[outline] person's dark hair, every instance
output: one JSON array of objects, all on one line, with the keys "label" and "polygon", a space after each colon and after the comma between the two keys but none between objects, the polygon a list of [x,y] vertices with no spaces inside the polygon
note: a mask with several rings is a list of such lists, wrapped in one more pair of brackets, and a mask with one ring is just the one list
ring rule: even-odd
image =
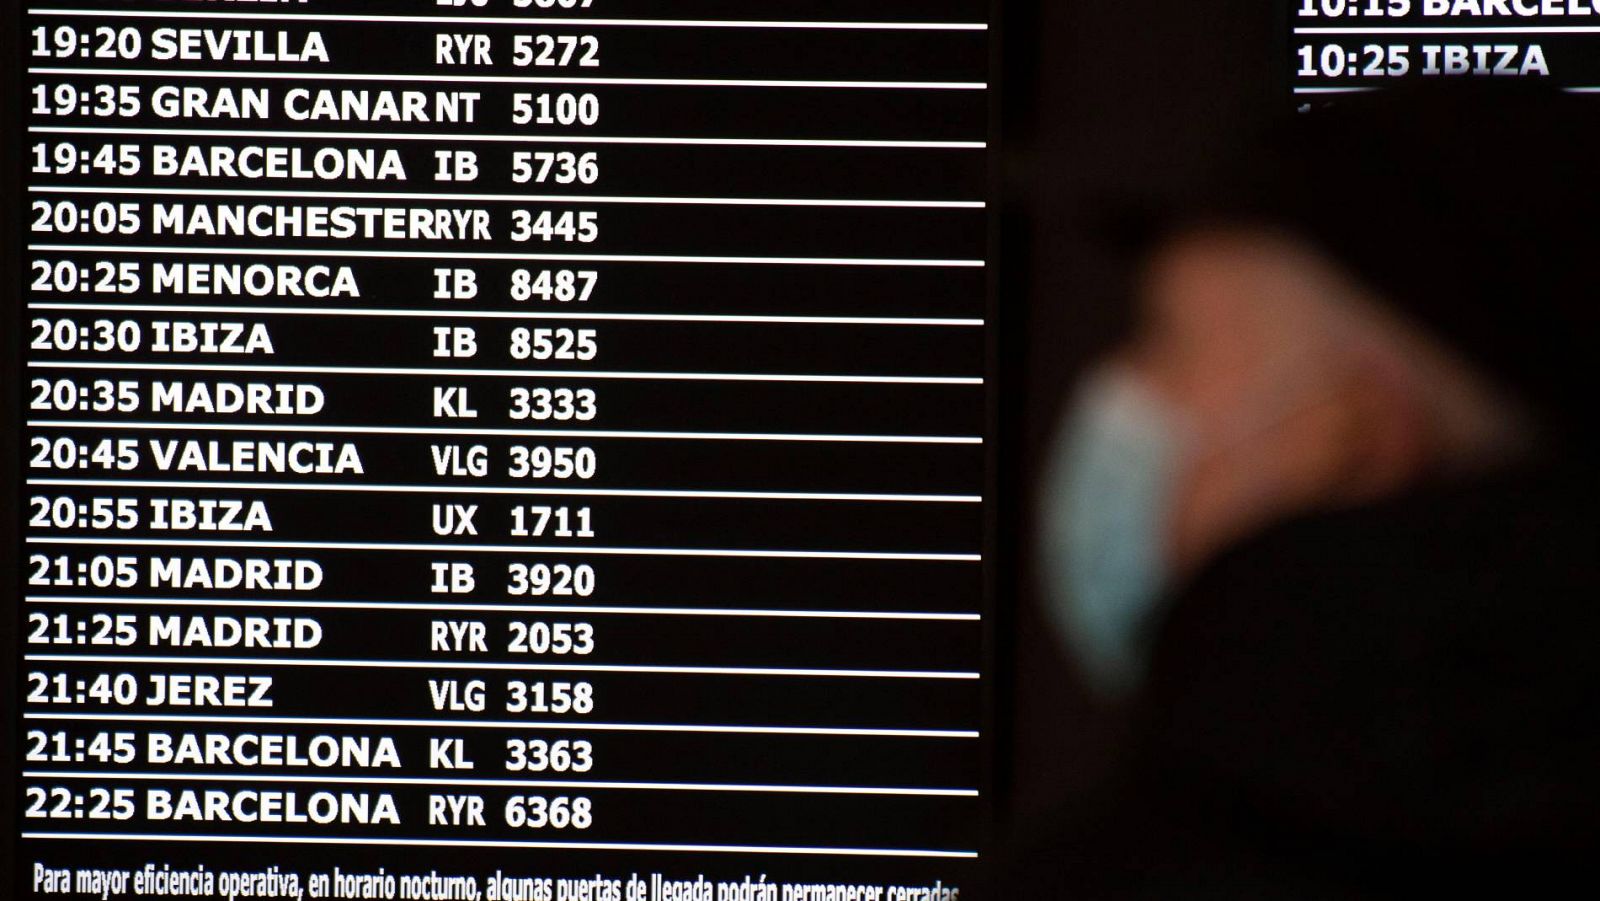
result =
[{"label": "person's dark hair", "polygon": [[1287,115],[1235,158],[1178,224],[1223,221],[1285,229],[1322,247],[1400,311],[1524,401],[1556,438],[1586,446],[1593,443],[1588,373],[1600,355],[1596,344],[1600,307],[1600,99],[1548,89],[1475,82],[1357,95],[1327,108]]}]

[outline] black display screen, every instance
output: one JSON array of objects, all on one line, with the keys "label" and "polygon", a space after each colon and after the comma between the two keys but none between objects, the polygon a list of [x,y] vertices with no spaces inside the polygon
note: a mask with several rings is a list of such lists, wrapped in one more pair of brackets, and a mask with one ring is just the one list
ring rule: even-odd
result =
[{"label": "black display screen", "polygon": [[987,831],[994,422],[991,10],[988,0],[674,0],[347,0],[75,2],[15,10],[16,118],[10,123],[18,283],[8,300],[15,377],[16,565],[7,590],[12,639],[16,898],[927,899],[975,898]]},{"label": "black display screen", "polygon": [[1365,92],[1406,81],[1480,78],[1537,80],[1578,92],[1600,91],[1600,58],[1595,52],[1600,32],[1600,5],[1590,0],[1282,0],[1290,18],[1289,67],[1294,96],[1303,104],[1314,105],[1330,96]]}]

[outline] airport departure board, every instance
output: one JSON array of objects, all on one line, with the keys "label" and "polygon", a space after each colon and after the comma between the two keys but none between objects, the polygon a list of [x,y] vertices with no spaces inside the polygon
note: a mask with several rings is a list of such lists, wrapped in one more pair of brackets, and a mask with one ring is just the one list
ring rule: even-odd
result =
[{"label": "airport departure board", "polygon": [[994,411],[991,183],[993,14],[988,0],[73,0],[16,7],[15,221],[19,278],[7,328],[18,366],[16,565],[7,595],[14,638],[15,897],[573,901],[946,901],[975,897],[984,846]]},{"label": "airport departure board", "polygon": [[1600,92],[1600,3],[1595,0],[1280,0],[1290,6],[1289,68],[1293,92],[1302,104],[1316,104],[1319,96],[1371,91],[1403,80],[1487,78],[1496,79],[1535,79],[1578,92]]}]

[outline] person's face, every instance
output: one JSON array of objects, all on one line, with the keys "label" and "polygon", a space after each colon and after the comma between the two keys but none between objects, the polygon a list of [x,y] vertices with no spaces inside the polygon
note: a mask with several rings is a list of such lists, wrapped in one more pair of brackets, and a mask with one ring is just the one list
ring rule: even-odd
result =
[{"label": "person's face", "polygon": [[1188,236],[1160,251],[1150,264],[1141,297],[1141,326],[1130,343],[1117,355],[1119,361],[1137,370],[1152,388],[1196,419],[1204,429],[1224,432],[1229,426],[1251,432],[1251,417],[1275,418],[1278,408],[1298,406],[1303,396],[1317,393],[1336,378],[1342,361],[1333,332],[1351,328],[1335,314],[1342,285],[1315,257],[1293,245],[1260,234],[1212,232]]},{"label": "person's face", "polygon": [[1172,514],[1174,555],[1179,565],[1236,537],[1245,526],[1311,505],[1361,497],[1413,469],[1422,450],[1404,367],[1395,364],[1409,338],[1403,328],[1366,300],[1337,267],[1306,246],[1259,231],[1217,231],[1192,234],[1168,245],[1150,263],[1141,298],[1141,325],[1131,341],[1115,354],[1110,365],[1127,369],[1186,422],[1193,439],[1180,476],[1179,509]]}]

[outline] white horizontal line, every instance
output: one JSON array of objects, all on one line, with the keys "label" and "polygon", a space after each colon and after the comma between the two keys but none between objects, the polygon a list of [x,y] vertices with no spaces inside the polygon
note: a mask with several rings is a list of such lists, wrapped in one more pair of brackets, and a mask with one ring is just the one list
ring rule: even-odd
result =
[{"label": "white horizontal line", "polygon": [[1317,35],[1436,35],[1440,36],[1461,35],[1552,35],[1575,34],[1600,34],[1600,26],[1496,26],[1360,27],[1341,27],[1298,27],[1294,29],[1294,34]]},{"label": "white horizontal line", "polygon": [[398,309],[172,305],[70,303],[30,303],[27,308],[41,310],[84,310],[114,312],[151,312],[384,317],[531,320],[620,321],[707,323],[967,327],[982,327],[986,322],[982,319],[732,315],[539,312],[465,310],[414,310]]},{"label": "white horizontal line", "polygon": [[26,654],[23,660],[38,663],[78,663],[298,667],[354,669],[442,670],[683,675],[963,681],[978,680],[977,672],[949,671],[841,670],[790,668],[666,666],[662,665],[554,664],[524,662],[332,659],[50,654]]},{"label": "white horizontal line", "polygon": [[984,82],[825,81],[819,80],[789,80],[535,76],[391,74],[261,71],[160,70],[138,69],[30,67],[27,74],[46,76],[162,77],[170,79],[226,79],[318,81],[542,85],[584,85],[833,89],[936,90],[974,91],[988,88]]},{"label": "white horizontal line", "polygon": [[81,713],[40,713],[24,712],[24,720],[59,721],[197,723],[252,725],[267,723],[279,725],[350,726],[393,728],[469,728],[568,731],[771,735],[785,736],[864,737],[955,739],[977,739],[981,734],[975,730],[934,730],[831,727],[723,726],[671,724],[609,724],[569,721],[522,721],[438,720],[308,717],[268,717],[118,713],[101,714]]},{"label": "white horizontal line", "polygon": [[733,618],[782,618],[950,622],[980,622],[982,615],[974,613],[905,613],[862,611],[758,610],[722,608],[691,608],[549,605],[502,605],[453,603],[439,604],[392,602],[241,600],[27,596],[24,602],[41,604],[103,606],[239,607],[250,608],[402,610],[487,612],[492,613],[557,613],[573,615],[630,615]]},{"label": "white horizontal line", "polygon": [[982,23],[899,22],[886,21],[825,21],[641,19],[600,18],[431,16],[421,15],[364,15],[285,13],[77,10],[58,8],[33,8],[28,13],[39,15],[145,18],[186,18],[389,23],[523,25],[528,26],[753,28],[821,30],[987,31],[988,26]]},{"label": "white horizontal line", "polygon": [[981,562],[981,555],[952,553],[876,552],[678,548],[638,548],[493,545],[438,543],[318,542],[263,542],[228,540],[157,539],[97,536],[74,537],[27,537],[24,543],[39,545],[110,545],[120,547],[174,547],[297,550],[427,552],[518,554],[557,554],[575,557],[590,556],[636,556],[716,558],[875,560],[923,562]]},{"label": "white horizontal line", "polygon": [[455,143],[578,144],[717,146],[888,149],[953,149],[972,150],[985,149],[988,143],[981,141],[939,141],[816,139],[692,138],[626,136],[496,135],[458,133],[419,133],[199,129],[162,129],[92,126],[29,126],[29,133],[243,138],[318,139],[429,141],[447,140]]},{"label": "white horizontal line", "polygon": [[[1382,89],[1375,87],[1323,87],[1321,88],[1294,88],[1294,94],[1340,94],[1374,92]],[[1567,86],[1560,89],[1564,92],[1578,94],[1600,93],[1600,86]]]},{"label": "white horizontal line", "polygon": [[56,252],[128,253],[181,255],[330,257],[337,258],[490,260],[517,261],[566,261],[706,264],[958,268],[982,268],[984,260],[772,257],[678,256],[666,255],[570,254],[529,254],[467,251],[434,253],[415,251],[385,250],[360,251],[312,248],[300,249],[222,248],[181,246],[64,245],[37,244],[28,246],[29,251]]},{"label": "white horizontal line", "polygon": [[979,791],[971,789],[914,788],[650,782],[614,782],[600,781],[406,777],[392,776],[217,775],[211,774],[161,773],[26,771],[21,776],[28,779],[92,779],[104,781],[175,781],[320,784],[339,783],[366,785],[414,785],[493,788],[502,787],[556,789],[669,791],[939,797],[979,797]]},{"label": "white horizontal line", "polygon": [[689,381],[935,385],[982,385],[981,377],[955,377],[816,375],[741,373],[640,372],[628,371],[480,369],[387,367],[366,367],[101,362],[96,361],[64,362],[34,360],[27,363],[30,368],[45,369],[239,373],[266,372],[287,374],[482,377],[503,378]]},{"label": "white horizontal line", "polygon": [[445,493],[471,495],[675,498],[750,500],[802,500],[862,502],[982,503],[981,495],[939,495],[758,492],[697,490],[515,488],[441,485],[301,484],[255,482],[61,479],[37,478],[27,480],[27,484],[39,486],[78,487],[302,491],[377,493]]},{"label": "white horizontal line", "polygon": [[957,445],[982,445],[982,438],[953,436],[876,436],[632,431],[601,430],[497,429],[461,429],[426,427],[390,427],[338,425],[181,423],[106,421],[32,420],[26,424],[32,428],[70,428],[148,431],[190,431],[357,434],[380,435],[466,436],[543,438],[739,441],[817,443],[859,443]]},{"label": "white horizontal line", "polygon": [[419,839],[397,839],[373,837],[342,838],[322,837],[155,834],[23,832],[22,839],[110,840],[264,844],[315,844],[461,848],[480,847],[523,849],[756,854],[967,859],[977,859],[977,852],[962,851],[841,848],[821,847],[787,847],[569,842]]},{"label": "white horizontal line", "polygon": [[419,193],[286,190],[245,190],[223,189],[29,186],[29,192],[79,194],[99,196],[122,195],[281,198],[317,199],[321,198],[367,200],[614,204],[710,206],[762,206],[785,207],[950,209],[984,210],[987,203],[979,201],[765,198],[737,198],[561,194],[485,194],[434,192]]}]

